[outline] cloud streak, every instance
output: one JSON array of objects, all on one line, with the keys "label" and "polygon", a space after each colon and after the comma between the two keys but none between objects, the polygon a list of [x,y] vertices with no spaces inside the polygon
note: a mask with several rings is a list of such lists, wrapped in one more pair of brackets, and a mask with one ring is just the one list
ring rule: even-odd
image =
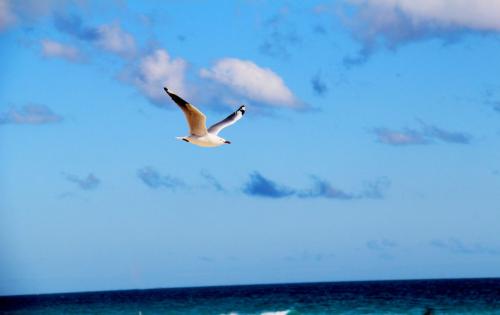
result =
[{"label": "cloud streak", "polygon": [[381,177],[379,178],[378,178],[373,181],[366,182],[364,186],[365,186],[361,193],[359,195],[360,198],[375,199],[382,199],[385,197],[385,193],[389,188],[391,184],[390,180],[386,177]]},{"label": "cloud streak", "polygon": [[332,184],[325,180],[319,178],[315,176],[312,177],[314,183],[312,188],[300,191],[297,194],[298,197],[303,198],[316,198],[320,197],[330,199],[348,200],[357,198],[354,194],[345,192],[337,188],[332,186]]},{"label": "cloud streak", "polygon": [[455,238],[451,238],[447,240],[434,239],[428,243],[433,247],[457,254],[474,255],[472,254],[491,255],[500,255],[500,248],[495,248],[486,246],[479,243],[467,244],[460,240]]},{"label": "cloud streak", "polygon": [[84,41],[94,41],[99,39],[100,35],[97,28],[84,25],[83,21],[81,17],[75,14],[71,15],[66,15],[56,14],[53,19],[54,24],[55,28],[61,32],[69,35]]},{"label": "cloud streak", "polygon": [[395,249],[398,245],[397,243],[391,240],[385,239],[381,239],[383,240],[370,240],[366,242],[366,248],[371,251],[377,254],[380,258],[385,259],[392,259],[393,257],[391,253],[393,249]]},{"label": "cloud streak", "polygon": [[55,113],[49,108],[43,105],[33,105],[27,105],[20,108],[13,107],[3,113],[0,113],[0,125],[5,124],[32,125],[37,125],[55,123],[62,121],[62,117]]},{"label": "cloud streak", "polygon": [[73,183],[77,185],[80,189],[88,191],[90,190],[94,190],[100,185],[101,181],[101,180],[91,173],[90,173],[85,177],[81,178],[75,175],[69,174],[64,175],[66,180]]},{"label": "cloud streak", "polygon": [[396,130],[385,128],[376,128],[372,131],[376,136],[378,142],[395,146],[417,145],[427,144],[428,140],[418,131],[412,129],[406,128],[402,130]]},{"label": "cloud streak", "polygon": [[279,184],[263,176],[259,172],[255,172],[251,173],[249,181],[244,185],[243,192],[250,196],[264,197],[277,199],[287,197],[295,194],[295,190]]},{"label": "cloud streak", "polygon": [[449,131],[442,128],[419,121],[422,127],[418,131],[417,129],[405,128],[401,130],[397,130],[379,127],[372,130],[376,137],[378,142],[394,146],[423,145],[432,143],[436,141],[455,144],[470,144],[472,141],[472,137],[464,132],[453,131]]},{"label": "cloud streak", "polygon": [[430,125],[426,125],[424,132],[427,137],[432,139],[436,139],[445,142],[449,143],[464,144],[469,144],[471,141],[471,137],[465,133],[459,132],[449,131]]},{"label": "cloud streak", "polygon": [[250,178],[245,184],[242,190],[246,195],[256,197],[261,197],[277,199],[294,196],[303,199],[309,199],[322,198],[336,200],[372,199],[382,199],[386,190],[389,186],[389,180],[386,178],[377,179],[376,181],[367,183],[365,188],[359,192],[355,193],[346,192],[336,187],[326,180],[315,176],[311,176],[313,184],[310,188],[302,189],[294,188],[275,182],[256,171],[250,174]]},{"label": "cloud streak", "polygon": [[149,188],[154,189],[165,188],[169,190],[176,190],[177,188],[181,188],[186,186],[184,182],[180,179],[167,175],[161,175],[158,171],[151,167],[145,167],[138,170],[137,173],[138,178]]},{"label": "cloud streak", "polygon": [[376,251],[385,251],[389,249],[397,247],[397,243],[393,241],[385,239],[381,239],[383,240],[371,240],[366,242],[366,247],[371,250]]},{"label": "cloud streak", "polygon": [[226,191],[225,189],[219,181],[212,175],[207,171],[206,170],[202,170],[200,173],[201,176],[217,191],[222,192]]}]

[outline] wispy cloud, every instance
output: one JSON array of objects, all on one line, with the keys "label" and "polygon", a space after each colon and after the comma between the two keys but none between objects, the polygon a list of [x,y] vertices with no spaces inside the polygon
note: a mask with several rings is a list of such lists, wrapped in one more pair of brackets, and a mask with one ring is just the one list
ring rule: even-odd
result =
[{"label": "wispy cloud", "polygon": [[42,52],[43,56],[51,58],[61,58],[67,60],[71,62],[82,62],[83,58],[79,50],[75,47],[70,45],[47,39],[45,39],[40,42],[41,44]]},{"label": "wispy cloud", "polygon": [[445,250],[453,253],[462,254],[472,254],[495,255],[500,255],[500,248],[489,247],[479,243],[467,244],[460,240],[455,238],[451,238],[447,240],[434,239],[428,243],[433,247]]},{"label": "wispy cloud", "polygon": [[383,240],[371,240],[366,242],[366,247],[371,250],[378,251],[383,251],[391,248],[395,248],[397,245],[397,243],[391,240],[385,239],[381,239]]},{"label": "wispy cloud", "polygon": [[85,25],[82,18],[78,15],[64,15],[58,14],[54,16],[54,26],[60,31],[76,38],[80,40],[93,43],[100,49],[125,57],[131,57],[135,55],[137,49],[134,37],[130,34],[122,29],[118,23],[103,25],[97,27]]},{"label": "wispy cloud", "polygon": [[481,101],[495,111],[495,112],[500,113],[500,101],[497,96],[494,89],[489,88],[484,91],[483,98],[485,98]]},{"label": "wispy cloud", "polygon": [[300,191],[296,194],[301,198],[316,198],[320,197],[329,199],[333,199],[348,200],[356,198],[356,195],[341,190],[335,187],[333,187],[331,183],[323,179],[313,176],[312,178],[314,183],[312,188]]},{"label": "wispy cloud", "polygon": [[328,91],[328,87],[321,77],[319,73],[312,77],[311,81],[311,85],[313,90],[316,94],[320,96],[324,96]]},{"label": "wispy cloud", "polygon": [[314,262],[319,262],[328,261],[334,258],[335,254],[331,253],[313,252],[311,252],[307,250],[304,250],[301,252],[285,256],[285,260],[296,263],[307,262],[305,263]]},{"label": "wispy cloud", "polygon": [[378,178],[374,181],[366,182],[364,189],[358,192],[347,192],[338,188],[333,186],[329,181],[320,178],[316,176],[312,176],[313,184],[312,188],[298,191],[297,196],[301,198],[322,198],[343,200],[362,199],[383,199],[386,191],[390,185],[390,181],[385,177]]},{"label": "wispy cloud", "polygon": [[424,132],[427,137],[432,139],[436,139],[445,142],[450,143],[465,144],[469,144],[471,141],[471,136],[468,135],[462,132],[448,131],[438,127],[426,124],[424,127]]},{"label": "wispy cloud", "polygon": [[365,182],[365,186],[361,193],[359,194],[360,198],[375,199],[381,199],[385,197],[385,192],[387,191],[391,184],[390,180],[386,177],[380,177],[372,181]]},{"label": "wispy cloud", "polygon": [[68,6],[78,6],[82,5],[82,1],[77,1],[69,0],[65,1],[55,0],[26,0],[22,1],[10,0],[0,0],[0,32],[4,31],[11,27],[18,25],[28,25],[32,24],[41,18],[52,14],[57,11],[62,13]]},{"label": "wispy cloud", "polygon": [[343,13],[343,19],[355,38],[363,44],[358,56],[345,58],[345,64],[350,65],[363,63],[376,51],[381,47],[386,47],[390,49],[394,49],[408,42],[430,38],[437,38],[448,41],[470,32],[487,33],[500,32],[500,3],[496,0],[471,1],[463,0],[452,1],[444,0],[425,0],[421,1],[405,0],[350,0],[345,2],[346,9]]},{"label": "wispy cloud", "polygon": [[217,191],[221,192],[225,191],[225,189],[219,181],[211,174],[207,171],[206,170],[202,170],[200,173],[201,176]]},{"label": "wispy cloud", "polygon": [[278,184],[271,180],[264,177],[258,172],[254,172],[250,174],[250,178],[243,188],[243,192],[248,195],[253,196],[273,198],[282,198],[290,196],[296,193],[294,190],[285,186]]},{"label": "wispy cloud", "polygon": [[75,184],[81,189],[84,190],[94,190],[100,185],[101,181],[101,180],[91,173],[90,173],[85,177],[79,177],[75,175],[69,174],[63,174],[66,180]]},{"label": "wispy cloud", "polygon": [[312,187],[301,189],[292,188],[286,185],[280,184],[272,180],[265,177],[257,171],[250,174],[249,181],[243,186],[243,192],[250,196],[274,198],[281,198],[293,196],[304,199],[323,198],[341,200],[368,199],[379,199],[383,198],[385,192],[389,186],[389,180],[386,178],[380,178],[373,182],[367,182],[364,189],[355,193],[348,192],[336,187],[326,180],[315,176],[311,176],[313,183]]},{"label": "wispy cloud", "polygon": [[178,188],[186,186],[184,182],[180,179],[167,175],[161,175],[158,171],[151,167],[145,167],[138,170],[137,173],[138,178],[147,186],[152,189],[165,188],[170,190],[174,190]]},{"label": "wispy cloud", "polygon": [[36,125],[52,123],[60,122],[62,119],[62,117],[53,112],[51,109],[46,106],[42,105],[27,105],[20,108],[13,107],[3,113],[0,113],[0,124],[13,124]]},{"label": "wispy cloud", "polygon": [[266,34],[263,41],[259,47],[260,52],[271,57],[284,58],[288,58],[290,55],[290,46],[296,47],[302,41],[294,25],[289,21],[288,17],[290,13],[290,10],[288,6],[284,6],[278,11],[279,12],[263,22],[263,27]]},{"label": "wispy cloud", "polygon": [[259,104],[269,105],[275,107],[301,108],[304,104],[296,98],[296,97],[286,85],[281,77],[270,69],[261,67],[249,60],[243,60],[235,58],[224,58],[219,60],[209,69],[204,68],[200,70],[200,76],[205,79],[209,80],[221,87],[222,94],[225,88],[231,93],[239,99],[244,98]]},{"label": "wispy cloud", "polygon": [[397,146],[428,144],[428,140],[418,131],[412,129],[406,128],[402,130],[396,130],[385,128],[376,128],[372,131],[376,136],[378,141],[381,143]]},{"label": "wispy cloud", "polygon": [[93,41],[97,40],[101,37],[97,28],[84,25],[83,20],[80,16],[75,14],[69,15],[56,14],[54,17],[54,27],[61,32],[65,33],[81,40],[88,41]]},{"label": "wispy cloud", "polygon": [[472,141],[472,136],[466,133],[462,132],[445,130],[445,129],[419,121],[421,125],[420,129],[405,128],[401,130],[397,130],[385,128],[376,128],[371,131],[376,135],[378,142],[395,146],[420,145],[425,144],[429,144],[435,141],[439,141],[447,143],[462,144],[470,144]]},{"label": "wispy cloud", "polygon": [[198,259],[203,262],[208,263],[210,263],[214,262],[214,258],[213,257],[205,256],[198,256]]},{"label": "wispy cloud", "polygon": [[395,242],[391,240],[385,239],[381,239],[383,240],[370,240],[366,242],[366,246],[369,250],[374,252],[381,258],[385,259],[389,259],[393,258],[392,254],[392,250],[398,246],[399,245]]}]

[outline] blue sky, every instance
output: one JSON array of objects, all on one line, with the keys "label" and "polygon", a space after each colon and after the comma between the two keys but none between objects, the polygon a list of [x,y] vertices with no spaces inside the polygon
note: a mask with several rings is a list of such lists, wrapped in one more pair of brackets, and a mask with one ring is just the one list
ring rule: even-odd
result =
[{"label": "blue sky", "polygon": [[[498,2],[379,0],[289,2],[285,1],[167,1],[0,1],[0,259],[0,295],[137,288],[313,281],[500,276],[500,79],[500,8]],[[164,84],[206,112],[209,123],[216,122],[243,104],[247,105],[246,117],[220,134],[233,144],[213,149],[200,148],[174,139],[188,132],[182,113],[163,92]]]}]

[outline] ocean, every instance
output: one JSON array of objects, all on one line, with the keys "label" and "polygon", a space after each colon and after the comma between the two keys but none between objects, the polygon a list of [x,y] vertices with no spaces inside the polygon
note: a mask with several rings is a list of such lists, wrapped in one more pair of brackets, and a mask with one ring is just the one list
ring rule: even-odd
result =
[{"label": "ocean", "polygon": [[269,315],[330,314],[500,314],[500,279],[455,279],[451,280],[423,280],[346,282],[258,285],[136,290],[92,292],[14,296],[0,296],[0,314],[129,314],[139,315],[162,314],[260,314]]}]

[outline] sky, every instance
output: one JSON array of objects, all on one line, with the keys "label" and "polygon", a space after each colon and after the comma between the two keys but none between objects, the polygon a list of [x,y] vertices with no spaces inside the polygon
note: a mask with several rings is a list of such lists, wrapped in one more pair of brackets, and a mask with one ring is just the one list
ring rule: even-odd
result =
[{"label": "sky", "polygon": [[[245,1],[100,1],[0,0],[0,295],[240,284],[430,278],[500,277],[500,1],[432,0]],[[189,133],[182,113],[163,91],[165,85],[206,113],[209,126],[244,104],[248,107],[244,118],[220,134],[232,144],[206,149],[174,139]]]}]

